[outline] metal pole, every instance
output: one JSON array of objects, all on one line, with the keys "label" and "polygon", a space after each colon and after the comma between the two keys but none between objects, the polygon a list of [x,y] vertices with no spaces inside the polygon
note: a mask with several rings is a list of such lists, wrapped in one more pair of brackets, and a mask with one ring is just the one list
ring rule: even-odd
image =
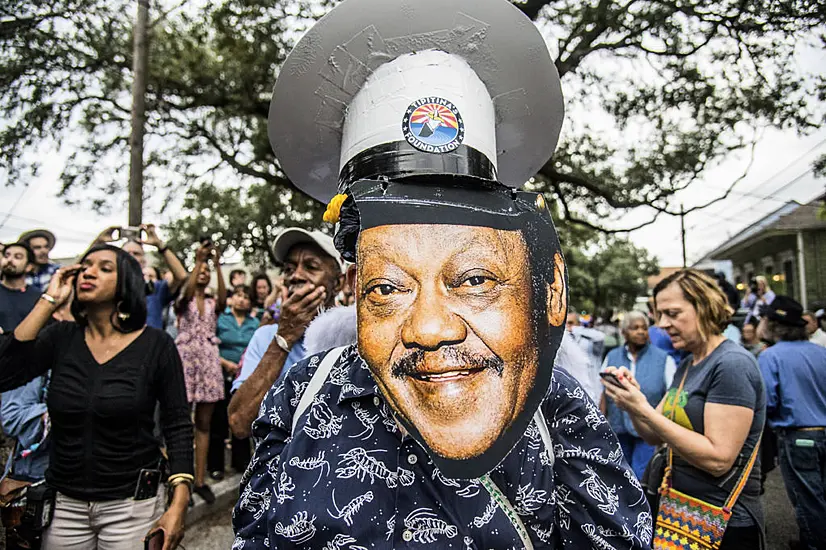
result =
[{"label": "metal pole", "polygon": [[686,246],[685,216],[684,206],[681,203],[680,208],[681,236],[682,248],[682,257],[683,263],[682,267],[685,269],[687,267]]},{"label": "metal pole", "polygon": [[807,299],[805,255],[804,240],[802,231],[797,231],[797,244],[798,262],[797,260],[799,274],[800,292],[800,302],[804,310],[808,308]]},{"label": "metal pole", "polygon": [[133,75],[130,149],[129,202],[128,222],[129,226],[139,226],[142,222],[143,190],[143,156],[145,117],[145,99],[148,58],[148,47],[147,36],[149,0],[137,0],[137,16],[133,32]]}]

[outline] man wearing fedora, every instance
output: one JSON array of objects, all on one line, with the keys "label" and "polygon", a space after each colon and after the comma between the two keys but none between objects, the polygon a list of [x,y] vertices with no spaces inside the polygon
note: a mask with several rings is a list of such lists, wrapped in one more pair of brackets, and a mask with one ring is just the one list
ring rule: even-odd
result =
[{"label": "man wearing fedora", "polygon": [[27,243],[34,254],[35,260],[31,271],[27,278],[27,284],[42,292],[48,287],[51,278],[60,266],[55,263],[50,261],[49,254],[54,247],[56,242],[56,238],[52,232],[45,229],[38,229],[22,233],[17,241]]},{"label": "man wearing fedora", "polygon": [[826,348],[809,341],[801,304],[787,296],[778,296],[769,304],[762,307],[758,334],[761,339],[773,342],[772,346],[763,351],[758,358],[767,393],[767,421],[778,434],[778,451],[781,470],[788,495],[793,504],[801,536],[802,548],[813,550],[826,548],[826,422]]},{"label": "man wearing fedora", "polygon": [[543,39],[533,23],[507,0],[345,0],[308,31],[281,67],[270,107],[269,137],[281,168],[300,191],[328,205],[324,221],[336,224],[335,247],[342,257],[356,266],[352,278],[357,316],[357,343],[317,354],[297,363],[267,393],[251,432],[258,443],[234,513],[235,548],[465,549],[472,548],[648,548],[653,522],[642,488],[625,461],[616,436],[576,380],[553,365],[563,337],[568,304],[566,265],[544,196],[519,190],[549,159],[557,143],[564,112],[560,81]]}]

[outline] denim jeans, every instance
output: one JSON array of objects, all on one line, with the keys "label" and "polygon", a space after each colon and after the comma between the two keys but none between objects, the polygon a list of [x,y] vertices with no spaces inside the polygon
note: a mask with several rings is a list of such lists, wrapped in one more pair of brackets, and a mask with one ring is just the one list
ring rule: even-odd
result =
[{"label": "denim jeans", "polygon": [[42,546],[43,550],[142,550],[144,546],[144,538],[154,524],[164,512],[164,491],[160,491],[157,497],[138,501],[131,499],[93,502],[83,501],[71,498],[61,493],[57,494],[54,516],[52,522],[45,532]]},{"label": "denim jeans", "polygon": [[793,505],[802,540],[810,550],[826,549],[826,474],[826,431],[812,431],[786,430],[779,433],[779,454],[781,471],[788,495]]}]

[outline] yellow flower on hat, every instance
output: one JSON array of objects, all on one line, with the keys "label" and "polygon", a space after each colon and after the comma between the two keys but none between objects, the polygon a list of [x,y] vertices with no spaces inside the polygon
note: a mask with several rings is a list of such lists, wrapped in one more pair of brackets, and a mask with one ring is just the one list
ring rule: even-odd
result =
[{"label": "yellow flower on hat", "polygon": [[347,194],[336,194],[330,201],[323,216],[323,221],[329,223],[334,224],[339,221],[341,208],[347,198]]}]

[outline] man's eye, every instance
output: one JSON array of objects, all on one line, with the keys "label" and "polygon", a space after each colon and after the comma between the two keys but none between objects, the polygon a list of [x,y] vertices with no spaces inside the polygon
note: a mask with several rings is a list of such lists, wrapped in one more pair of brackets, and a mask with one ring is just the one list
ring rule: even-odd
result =
[{"label": "man's eye", "polygon": [[481,287],[492,288],[497,281],[493,277],[482,274],[467,276],[461,279],[460,287],[471,288],[476,288]]},{"label": "man's eye", "polygon": [[371,292],[375,292],[383,296],[387,296],[393,293],[396,289],[392,285],[386,284],[382,284],[374,286],[370,290]]}]

